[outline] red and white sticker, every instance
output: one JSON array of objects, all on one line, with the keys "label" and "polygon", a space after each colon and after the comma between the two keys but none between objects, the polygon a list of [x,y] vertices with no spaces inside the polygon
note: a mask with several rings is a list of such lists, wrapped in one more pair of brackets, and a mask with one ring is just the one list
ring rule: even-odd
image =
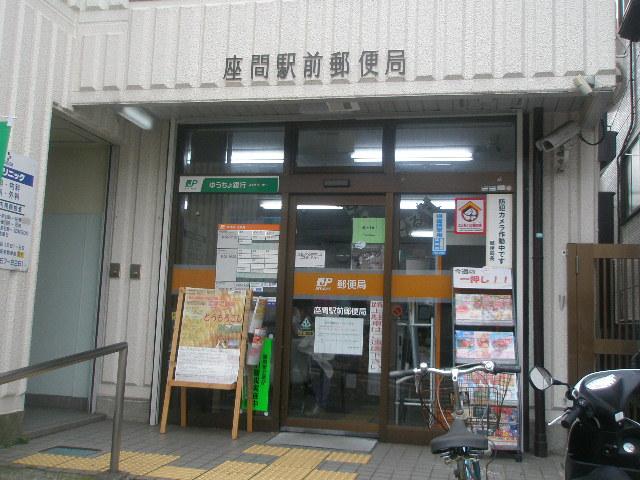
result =
[{"label": "red and white sticker", "polygon": [[486,217],[485,198],[456,198],[456,211],[455,234],[485,234],[485,229]]}]

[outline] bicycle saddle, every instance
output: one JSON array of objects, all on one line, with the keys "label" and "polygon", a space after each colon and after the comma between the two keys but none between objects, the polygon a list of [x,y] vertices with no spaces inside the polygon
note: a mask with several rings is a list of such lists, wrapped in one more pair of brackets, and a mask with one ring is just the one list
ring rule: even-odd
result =
[{"label": "bicycle saddle", "polygon": [[452,423],[449,431],[445,434],[436,438],[431,441],[431,449],[432,453],[441,453],[451,449],[462,448],[466,448],[476,450],[488,450],[488,440],[485,436],[468,431],[462,419],[455,419]]}]

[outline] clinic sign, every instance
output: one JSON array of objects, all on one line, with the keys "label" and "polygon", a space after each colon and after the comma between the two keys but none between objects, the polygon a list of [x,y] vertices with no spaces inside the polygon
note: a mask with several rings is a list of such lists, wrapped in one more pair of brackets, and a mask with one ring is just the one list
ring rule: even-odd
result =
[{"label": "clinic sign", "polygon": [[35,211],[35,182],[36,162],[31,158],[9,152],[3,169],[3,173],[0,182],[0,268],[10,270],[27,271],[29,266],[32,228]]},{"label": "clinic sign", "polygon": [[217,177],[193,176],[180,176],[179,193],[278,193],[279,189],[279,179],[277,176],[239,177],[229,177],[225,176]]}]

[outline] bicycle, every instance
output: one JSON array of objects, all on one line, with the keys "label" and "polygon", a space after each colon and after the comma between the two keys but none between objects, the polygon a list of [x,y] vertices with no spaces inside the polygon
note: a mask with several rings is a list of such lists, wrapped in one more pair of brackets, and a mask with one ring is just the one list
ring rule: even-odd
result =
[{"label": "bicycle", "polygon": [[[464,397],[469,398],[469,393],[461,396],[459,381],[460,377],[474,372],[484,372],[489,374],[512,373],[520,373],[519,367],[498,365],[491,361],[485,361],[480,363],[463,365],[447,369],[428,367],[427,363],[421,363],[419,368],[394,371],[390,372],[390,377],[402,379],[414,377],[416,392],[423,403],[422,381],[428,374],[432,374],[451,379],[453,392],[452,401],[453,409],[450,423],[441,408],[438,423],[450,425],[447,433],[433,439],[430,446],[432,453],[440,455],[447,464],[455,462],[454,476],[459,480],[482,480],[480,459],[484,452],[489,449],[488,436],[468,430],[467,425],[470,415],[465,415]],[[486,410],[487,426],[485,433],[489,431],[489,409]],[[491,396],[486,394],[487,401]],[[429,420],[429,427],[433,422]],[[435,403],[439,403],[438,397]]]}]

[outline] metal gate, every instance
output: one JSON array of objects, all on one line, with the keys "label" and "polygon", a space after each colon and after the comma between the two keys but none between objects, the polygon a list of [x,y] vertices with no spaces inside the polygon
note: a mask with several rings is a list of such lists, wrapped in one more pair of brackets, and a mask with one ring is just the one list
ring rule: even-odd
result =
[{"label": "metal gate", "polygon": [[632,357],[640,348],[640,245],[590,244],[568,244],[567,253],[567,297],[568,319],[568,359],[569,381],[573,382],[590,372],[607,369],[628,368]]}]

